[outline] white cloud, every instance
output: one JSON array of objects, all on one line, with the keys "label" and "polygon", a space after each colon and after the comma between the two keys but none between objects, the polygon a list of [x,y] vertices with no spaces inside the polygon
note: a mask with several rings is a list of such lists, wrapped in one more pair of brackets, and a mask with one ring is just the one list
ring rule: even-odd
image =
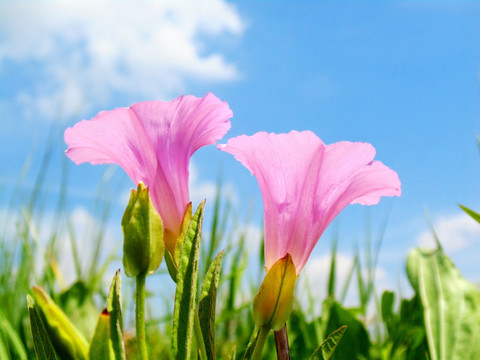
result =
[{"label": "white cloud", "polygon": [[33,89],[24,89],[18,94],[20,102],[31,107],[30,111],[40,111],[47,116],[54,116],[60,109],[62,117],[73,114],[82,106],[82,110],[108,101],[117,93],[125,94],[133,98],[161,99],[174,97],[185,90],[187,81],[194,79],[204,81],[231,81],[239,76],[239,71],[233,63],[228,62],[215,43],[215,51],[207,47],[209,39],[225,36],[241,36],[245,26],[236,9],[223,0],[117,1],[88,1],[44,1],[40,2],[20,1],[0,2],[0,76],[4,62],[8,60],[29,69],[35,69],[35,82]]},{"label": "white cloud", "polygon": [[[434,222],[433,226],[443,248],[448,252],[456,251],[464,249],[480,241],[480,225],[469,216],[461,212],[460,214],[451,216],[443,216]],[[426,229],[419,234],[418,239],[418,244],[423,247],[435,248],[436,245],[430,229]]]},{"label": "white cloud", "polygon": [[[319,257],[314,257],[310,258],[301,273],[297,293],[300,294],[304,294],[311,293],[314,299],[319,299],[323,300],[327,295],[328,276],[330,272],[331,260],[330,254],[326,254]],[[337,253],[336,264],[336,283],[342,286],[346,280],[353,263],[353,257],[341,253]],[[297,296],[305,307],[308,303],[307,296]]]},{"label": "white cloud", "polygon": [[[296,293],[296,298],[299,300],[301,308],[307,311],[310,305],[310,296],[314,301],[313,315],[320,315],[322,303],[327,296],[328,277],[330,272],[331,260],[331,255],[329,253],[318,257],[314,257],[310,258],[301,273],[298,282]],[[336,257],[335,281],[336,291],[337,298],[343,289],[353,265],[354,261],[353,256],[337,252]],[[359,302],[356,273],[354,273],[345,298],[343,303],[349,306],[358,306]],[[389,280],[387,271],[383,268],[377,265],[374,278],[375,288],[377,292],[386,288]],[[365,282],[368,277],[367,272],[362,272],[362,276]],[[374,302],[372,297],[372,304]]]}]

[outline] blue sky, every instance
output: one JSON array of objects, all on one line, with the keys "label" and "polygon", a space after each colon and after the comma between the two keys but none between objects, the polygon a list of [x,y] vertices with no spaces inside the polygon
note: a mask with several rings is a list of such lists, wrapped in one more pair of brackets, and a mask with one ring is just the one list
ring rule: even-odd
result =
[{"label": "blue sky", "polygon": [[[259,131],[287,132],[293,129],[314,131],[326,144],[343,140],[371,142],[377,150],[377,159],[397,171],[402,182],[403,197],[385,200],[366,211],[362,206],[349,206],[338,219],[341,255],[346,268],[351,260],[353,244],[362,243],[365,232],[365,216],[369,213],[374,234],[388,211],[389,220],[380,261],[379,285],[395,287],[409,249],[420,244],[429,244],[426,208],[446,249],[466,276],[473,281],[480,281],[477,259],[480,249],[480,227],[459,211],[458,202],[480,211],[480,155],[475,136],[480,128],[480,4],[475,2],[341,2],[224,1],[213,0],[202,2],[64,2],[0,2],[0,166],[0,207],[6,208],[9,196],[27,155],[33,158],[31,174],[38,168],[45,145],[53,127],[54,153],[47,177],[53,194],[58,187],[64,147],[61,138],[62,129],[103,110],[127,106],[134,102],[153,99],[170,100],[181,94],[204,95],[208,90],[228,102],[234,113],[231,130],[225,138]],[[246,214],[250,197],[256,203],[252,227],[259,229],[261,216],[261,199],[255,179],[228,155],[211,147],[202,149],[193,157],[195,178],[192,191],[194,199],[210,195],[220,167],[239,214]],[[87,212],[105,167],[84,165],[78,167],[69,163],[69,207]],[[329,246],[330,228],[312,255],[310,274],[325,268],[324,255]],[[132,184],[117,170],[113,180],[125,194]],[[122,208],[120,204],[112,216],[112,224],[118,223]],[[24,186],[32,186],[34,180],[28,176]]]}]

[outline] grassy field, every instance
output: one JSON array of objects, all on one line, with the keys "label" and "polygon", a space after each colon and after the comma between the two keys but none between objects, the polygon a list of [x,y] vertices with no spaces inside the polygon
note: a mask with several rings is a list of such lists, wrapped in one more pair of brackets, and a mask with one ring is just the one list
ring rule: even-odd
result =
[{"label": "grassy field", "polygon": [[[310,308],[302,307],[298,298],[309,294],[298,294],[287,327],[292,359],[309,359],[327,336],[344,325],[348,326],[331,359],[478,359],[480,355],[480,293],[477,287],[463,279],[454,265],[443,252],[439,242],[437,250],[425,251],[414,248],[407,259],[407,275],[415,293],[412,298],[401,298],[400,294],[392,292],[376,293],[374,279],[381,243],[381,238],[366,243],[365,248],[358,250],[345,282],[338,284],[336,257],[336,237],[332,241],[330,270],[326,292],[328,296],[322,299],[309,298]],[[106,191],[112,185],[111,174],[107,173],[92,204],[92,212],[98,216],[98,225],[85,233],[89,238],[88,261],[82,258],[84,242],[73,225],[67,205],[68,179],[66,168],[59,178],[58,190],[53,198],[44,179],[54,151],[50,149],[44,154],[39,172],[32,174],[27,161],[14,189],[6,194],[8,207],[0,222],[0,359],[35,359],[26,295],[32,293],[32,286],[39,286],[54,300],[87,339],[91,339],[100,313],[105,305],[109,288],[108,283],[114,274],[109,272],[112,264],[119,261],[118,250],[104,247],[106,228],[112,204]],[[252,300],[259,288],[261,279],[250,272],[249,267],[263,268],[263,254],[250,256],[245,237],[245,230],[238,226],[238,220],[229,202],[221,197],[221,181],[219,181],[216,198],[211,200],[206,210],[210,219],[201,246],[198,287],[219,250],[225,250],[216,303],[215,337],[216,359],[242,359],[253,330]],[[147,296],[147,342],[150,359],[170,359],[173,299],[161,293],[162,281],[169,282],[166,267],[163,263],[158,274],[148,281],[151,291]],[[132,281],[123,276],[124,341],[127,358],[136,359],[135,327],[133,322],[134,288]],[[67,284],[59,266],[63,256],[73,263],[74,281]],[[347,291],[352,285],[359,290],[356,307],[345,307],[344,302]],[[274,336],[269,334],[262,359],[276,359]],[[70,241],[69,254],[60,251],[59,241]],[[315,316],[312,309],[322,303],[321,316]],[[25,186],[26,177],[34,179],[33,186]],[[467,209],[468,213],[478,221],[479,215]],[[171,309],[163,313],[159,308]],[[257,244],[262,249],[260,237]]]}]

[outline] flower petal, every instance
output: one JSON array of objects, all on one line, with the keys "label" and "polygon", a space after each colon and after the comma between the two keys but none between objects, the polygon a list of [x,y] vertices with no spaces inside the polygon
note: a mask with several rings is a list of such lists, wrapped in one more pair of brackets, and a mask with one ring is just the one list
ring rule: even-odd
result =
[{"label": "flower petal", "polygon": [[316,158],[321,158],[324,148],[323,142],[311,131],[301,132],[293,131],[288,134],[277,134],[261,132],[251,136],[240,136],[229,140],[226,145],[221,146],[220,149],[230,153],[245,166],[256,176],[264,201],[265,235],[265,259],[267,269],[289,252],[299,273],[299,265],[305,248],[305,244],[312,236],[311,232],[316,186],[316,180],[311,176],[310,169]]},{"label": "flower petal", "polygon": [[92,164],[113,163],[119,164],[137,185],[141,180],[149,187],[153,203],[162,218],[165,230],[167,249],[172,250],[179,233],[185,209],[189,201],[188,179],[190,158],[197,149],[208,144],[212,144],[225,135],[231,126],[229,120],[233,115],[227,103],[208,93],[205,97],[183,96],[169,102],[153,101],[137,103],[128,108],[102,112],[89,121],[84,120],[65,131],[65,140],[68,145],[67,155],[76,163],[91,162]]},{"label": "flower petal", "polygon": [[109,164],[114,163],[120,165],[137,185],[142,180],[146,186],[150,186],[154,180],[157,166],[156,156],[150,140],[146,134],[142,123],[128,108],[119,108],[114,110],[101,112],[90,121],[84,120],[65,130],[64,139],[68,146],[66,153],[77,165],[86,162],[94,164]]},{"label": "flower petal", "polygon": [[233,115],[227,103],[223,102],[209,92],[204,98],[198,98],[191,96],[182,96],[170,102],[152,101],[135,104],[131,106],[133,113],[142,121],[154,150],[158,161],[158,168],[155,183],[164,185],[153,187],[152,192],[153,201],[161,215],[166,228],[178,235],[179,229],[186,207],[189,202],[189,191],[188,187],[189,165],[190,158],[196,150],[205,145],[212,144],[225,135],[231,125],[229,120]]},{"label": "flower petal", "polygon": [[233,155],[256,176],[261,190],[264,202],[265,234],[265,259],[267,269],[287,253],[291,255],[297,270],[297,275],[301,271],[318,239],[335,216],[349,203],[376,204],[382,196],[400,195],[400,182],[396,173],[377,161],[373,161],[375,150],[370,144],[362,143],[341,142],[327,146],[311,131],[301,132],[293,131],[287,134],[269,134],[262,132],[249,137],[243,136],[231,139],[219,148]]}]

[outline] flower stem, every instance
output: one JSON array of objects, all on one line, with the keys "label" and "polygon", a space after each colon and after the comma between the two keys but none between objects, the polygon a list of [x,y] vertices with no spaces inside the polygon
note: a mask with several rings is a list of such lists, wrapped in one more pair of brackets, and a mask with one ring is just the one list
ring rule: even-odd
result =
[{"label": "flower stem", "polygon": [[265,327],[261,327],[258,335],[254,351],[252,355],[251,360],[260,360],[261,358],[262,352],[270,329]]},{"label": "flower stem", "polygon": [[197,346],[199,347],[200,357],[201,360],[207,360],[207,357],[205,345],[201,329],[200,324],[199,316],[197,311],[195,311],[194,324],[194,331],[197,342]]},{"label": "flower stem", "polygon": [[140,358],[142,360],[148,360],[148,354],[146,341],[145,328],[145,290],[146,272],[140,274],[136,276],[136,307],[135,311],[136,329],[136,335]]},{"label": "flower stem", "polygon": [[282,328],[281,330],[277,331],[274,332],[275,338],[277,357],[278,360],[290,360],[289,346],[287,333],[286,328],[286,323]]}]

